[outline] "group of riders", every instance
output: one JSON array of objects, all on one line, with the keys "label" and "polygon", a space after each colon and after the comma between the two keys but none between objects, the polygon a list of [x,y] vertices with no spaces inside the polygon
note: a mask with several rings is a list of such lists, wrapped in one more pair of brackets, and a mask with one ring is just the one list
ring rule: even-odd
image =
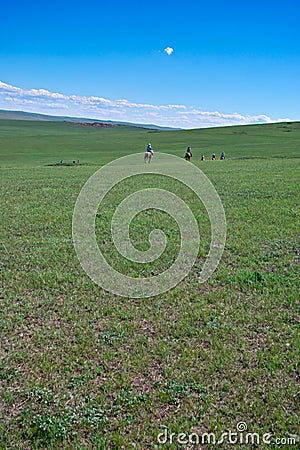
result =
[{"label": "group of riders", "polygon": [[[185,159],[189,162],[192,156],[191,148],[188,145],[185,155]],[[220,156],[220,160],[224,160],[225,158],[225,154],[223,150]],[[212,154],[211,159],[211,160],[215,160],[217,159],[215,154]],[[205,156],[204,153],[201,157],[201,161],[205,161]]]},{"label": "group of riders", "polygon": [[[146,162],[150,163],[152,156],[155,155],[150,142],[147,147],[146,152],[144,158],[145,164]],[[185,155],[185,159],[189,162],[192,156],[191,148],[192,147],[188,146]],[[225,158],[225,154],[223,150],[220,156],[220,160],[224,160]],[[211,160],[216,160],[216,155],[212,153]],[[205,159],[205,155],[202,155],[201,157],[201,161],[204,161]]]}]

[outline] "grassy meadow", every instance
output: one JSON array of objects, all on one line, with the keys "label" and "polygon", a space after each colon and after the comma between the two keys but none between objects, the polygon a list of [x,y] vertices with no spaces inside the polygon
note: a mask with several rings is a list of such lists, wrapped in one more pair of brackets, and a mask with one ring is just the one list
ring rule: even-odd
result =
[{"label": "grassy meadow", "polygon": [[[271,443],[252,444],[252,449],[296,448],[299,441],[299,185],[300,123],[269,124],[183,131],[160,131],[129,127],[100,128],[82,127],[70,123],[0,120],[1,216],[2,229],[0,247],[1,254],[0,365],[0,449],[76,449],[120,450],[125,449],[222,449],[234,447],[231,443],[181,443],[176,440],[180,433],[192,434],[215,433],[217,439],[228,430],[236,433],[238,422],[245,422],[249,433],[272,434]],[[198,222],[202,239],[197,262],[188,276],[171,291],[153,298],[137,299],[118,297],[103,290],[93,283],[80,266],[72,241],[72,216],[76,199],[86,180],[100,167],[116,158],[144,150],[149,141],[156,152],[164,152],[183,157],[187,146],[192,146],[193,161],[211,180],[219,194],[226,214],[227,240],[222,259],[215,273],[205,284],[197,281],[210,244],[210,224],[203,205],[183,186],[153,175],[147,179],[147,185],[172,190],[189,205]],[[132,240],[139,249],[146,249],[151,227],[161,227],[169,238],[166,253],[153,265],[131,263],[115,253],[109,234],[109,224],[115,207],[127,195],[146,186],[143,177],[135,177],[113,190],[97,215],[96,226],[97,239],[108,260],[124,273],[139,277],[161,272],[175,259],[180,243],[180,235],[173,220],[161,212],[141,213],[133,222],[131,230]],[[166,430],[175,434],[172,442],[160,443],[158,435]],[[210,161],[211,153],[219,155],[223,149],[227,160]],[[233,448],[251,448],[250,444],[240,443]],[[160,164],[156,154],[152,164]],[[203,153],[207,161],[199,161]]]}]

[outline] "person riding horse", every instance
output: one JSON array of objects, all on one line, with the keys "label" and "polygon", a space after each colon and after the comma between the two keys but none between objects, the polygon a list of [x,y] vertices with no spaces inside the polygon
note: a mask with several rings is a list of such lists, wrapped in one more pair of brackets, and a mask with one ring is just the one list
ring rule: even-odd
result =
[{"label": "person riding horse", "polygon": [[147,147],[146,152],[144,156],[144,161],[146,164],[147,160],[149,164],[151,160],[151,159],[154,154],[153,149],[152,151],[151,143],[149,143]]},{"label": "person riding horse", "polygon": [[185,159],[188,161],[190,161],[191,156],[192,157],[191,149],[188,145],[187,151],[186,149]]}]

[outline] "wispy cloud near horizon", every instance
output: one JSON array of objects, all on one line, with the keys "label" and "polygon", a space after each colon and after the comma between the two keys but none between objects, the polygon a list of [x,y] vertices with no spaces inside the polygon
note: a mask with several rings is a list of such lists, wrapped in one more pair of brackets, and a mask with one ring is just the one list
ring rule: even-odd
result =
[{"label": "wispy cloud near horizon", "polygon": [[184,128],[189,129],[194,128],[213,127],[231,125],[238,125],[258,123],[267,123],[292,119],[279,119],[273,120],[265,114],[253,115],[243,115],[237,112],[226,114],[216,111],[203,111],[199,108],[179,104],[157,105],[131,102],[126,99],[112,100],[96,96],[65,95],[61,93],[53,92],[43,89],[23,89],[0,81],[0,108],[5,109],[25,109],[29,112],[57,115],[66,115],[76,117],[87,117],[102,120],[111,120],[129,122],[133,122],[143,124],[152,123],[157,125]]}]

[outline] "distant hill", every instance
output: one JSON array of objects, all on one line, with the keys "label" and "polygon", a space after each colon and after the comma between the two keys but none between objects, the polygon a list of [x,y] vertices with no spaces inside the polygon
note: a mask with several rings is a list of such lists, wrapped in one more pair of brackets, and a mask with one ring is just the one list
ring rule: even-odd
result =
[{"label": "distant hill", "polygon": [[117,125],[130,126],[155,130],[174,130],[179,128],[162,127],[152,124],[139,124],[127,122],[122,122],[107,120],[103,120],[87,118],[72,117],[66,116],[54,116],[37,113],[28,112],[22,111],[0,110],[0,119],[13,120],[19,120],[42,121],[67,122],[73,122],[77,123],[86,124],[92,123],[94,124],[99,123],[111,125]]}]

